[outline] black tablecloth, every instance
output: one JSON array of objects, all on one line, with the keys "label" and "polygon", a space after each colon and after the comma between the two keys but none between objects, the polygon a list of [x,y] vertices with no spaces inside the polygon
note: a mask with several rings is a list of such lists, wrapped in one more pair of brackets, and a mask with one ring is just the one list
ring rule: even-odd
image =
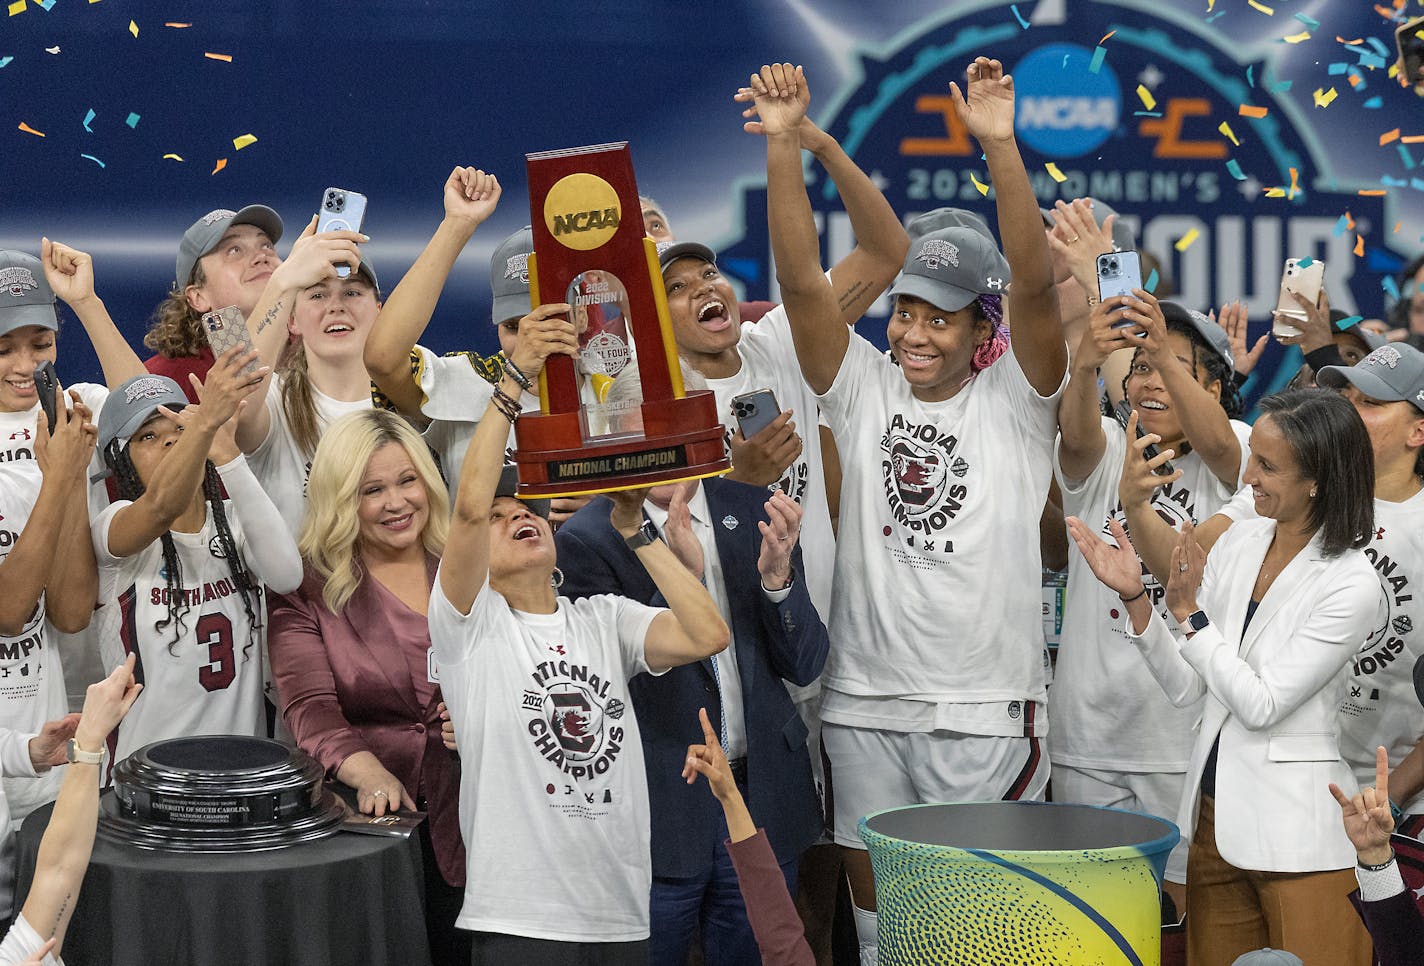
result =
[{"label": "black tablecloth", "polygon": [[[428,966],[430,961],[423,915],[423,879],[418,840],[338,832],[318,841],[269,851],[231,854],[176,853],[139,849],[98,838],[62,951],[68,966],[252,966],[281,963],[296,966]],[[20,832],[16,910],[20,910],[33,878],[36,854],[53,806],[46,806],[27,817]]]}]

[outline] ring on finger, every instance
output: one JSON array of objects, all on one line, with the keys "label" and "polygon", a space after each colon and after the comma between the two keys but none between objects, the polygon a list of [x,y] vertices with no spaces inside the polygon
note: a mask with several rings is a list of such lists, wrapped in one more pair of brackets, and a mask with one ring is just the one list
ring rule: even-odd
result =
[{"label": "ring on finger", "polygon": [[1079,235],[1074,235],[1073,237],[1068,239],[1066,243],[1071,244],[1078,242],[1080,239]]},{"label": "ring on finger", "polygon": [[372,793],[372,797],[388,797],[387,792],[381,789],[378,789]]}]

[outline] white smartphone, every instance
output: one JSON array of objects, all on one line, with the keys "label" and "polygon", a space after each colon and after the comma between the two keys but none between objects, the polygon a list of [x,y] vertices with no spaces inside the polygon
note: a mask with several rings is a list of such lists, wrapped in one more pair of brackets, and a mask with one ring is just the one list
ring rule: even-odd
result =
[{"label": "white smartphone", "polygon": [[[324,191],[318,217],[317,232],[344,230],[357,232],[361,231],[367,204],[367,197],[359,192],[330,187]],[[338,277],[345,278],[349,276],[351,267],[342,263],[337,269]]]},{"label": "white smartphone", "polygon": [[[1100,254],[1097,258],[1097,277],[1099,292],[1099,299],[1103,301],[1116,296],[1126,296],[1136,298],[1133,290],[1143,288],[1139,253],[1132,250]],[[1110,327],[1116,329],[1133,327],[1136,323],[1128,322],[1116,322]]]},{"label": "white smartphone", "polygon": [[1291,258],[1286,260],[1281,280],[1278,303],[1273,313],[1273,335],[1280,339],[1302,335],[1302,330],[1290,322],[1306,320],[1306,313],[1290,293],[1297,293],[1313,304],[1318,300],[1323,283],[1325,262],[1311,258],[1299,259]]}]

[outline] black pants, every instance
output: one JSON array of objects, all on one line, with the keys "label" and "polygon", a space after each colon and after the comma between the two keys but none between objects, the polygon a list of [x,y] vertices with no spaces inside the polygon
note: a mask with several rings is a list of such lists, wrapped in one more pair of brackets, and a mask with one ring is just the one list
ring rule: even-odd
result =
[{"label": "black pants", "polygon": [[471,966],[645,966],[649,961],[649,945],[647,940],[607,943],[554,941],[487,932],[474,932]]},{"label": "black pants", "polygon": [[466,966],[471,960],[471,932],[455,928],[455,922],[463,903],[464,890],[462,886],[452,886],[446,883],[439,870],[434,852],[427,821],[421,824],[417,833],[420,840],[424,872],[426,928],[433,966]]}]

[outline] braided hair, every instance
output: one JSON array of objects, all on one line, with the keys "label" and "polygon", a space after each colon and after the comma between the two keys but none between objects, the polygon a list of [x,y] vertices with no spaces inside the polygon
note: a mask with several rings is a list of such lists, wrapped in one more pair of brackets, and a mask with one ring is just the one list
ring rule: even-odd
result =
[{"label": "braided hair", "polygon": [[[221,482],[212,460],[206,460],[202,488],[234,586],[238,589],[249,624],[249,640],[243,649],[244,659],[248,656],[260,627],[260,591],[240,555],[223,507]],[[173,626],[173,637],[168,646],[170,655],[187,628],[185,618],[189,607],[183,585],[180,559],[170,531],[160,537],[163,561],[163,574],[167,590],[167,616],[155,621],[154,631],[162,632]],[[119,498],[135,502],[147,490],[130,459],[127,444],[121,448],[116,439],[104,454],[105,461],[114,470]]]},{"label": "braided hair", "polygon": [[[1233,366],[1214,351],[1204,337],[1191,324],[1175,319],[1167,319],[1166,331],[1180,334],[1187,338],[1192,350],[1191,375],[1200,382],[1200,372],[1205,372],[1208,386],[1212,380],[1218,382],[1220,389],[1220,403],[1228,418],[1239,419],[1243,411],[1243,403],[1235,381]],[[1139,345],[1133,352],[1132,360],[1122,382],[1122,395],[1126,398],[1128,381],[1140,355],[1146,350]],[[1111,411],[1104,399],[1104,411],[1110,415]]]}]

